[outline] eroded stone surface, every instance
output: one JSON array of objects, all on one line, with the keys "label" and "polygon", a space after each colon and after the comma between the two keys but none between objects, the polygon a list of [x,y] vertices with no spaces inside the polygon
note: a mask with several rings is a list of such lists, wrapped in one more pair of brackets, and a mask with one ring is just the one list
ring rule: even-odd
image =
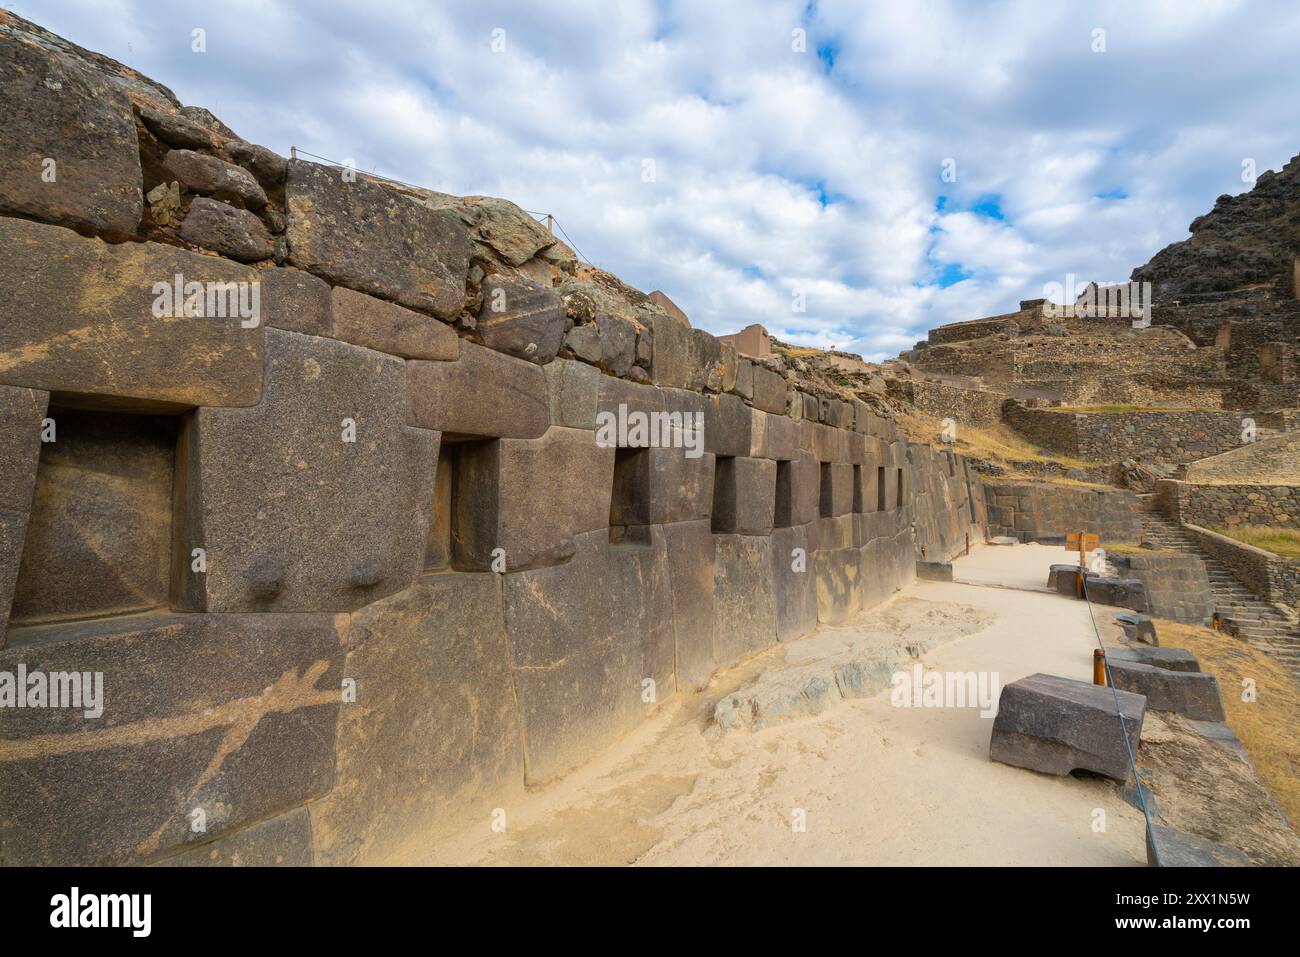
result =
[{"label": "eroded stone surface", "polygon": [[[75,708],[0,708],[0,856],[9,865],[114,865],[144,862],[293,807],[327,792],[333,780],[335,728],[339,708],[344,635],[334,615],[169,615],[116,619],[24,631],[0,653],[0,671],[80,672],[103,673],[103,712],[96,719]],[[206,830],[193,830],[197,811]]]},{"label": "eroded stone surface", "polygon": [[454,318],[463,306],[470,245],[464,222],[451,210],[432,208],[357,174],[352,182],[344,181],[344,170],[290,160],[286,188],[290,263],[340,284],[446,319]]},{"label": "eroded stone surface", "polygon": [[310,806],[317,856],[322,864],[373,864],[386,862],[478,817],[487,823],[492,808],[523,789],[523,770],[518,721],[508,662],[499,577],[493,574],[444,573],[425,577],[406,590],[367,607],[353,616],[343,676],[356,682],[356,701],[342,705],[339,721],[337,782],[327,798]]},{"label": "eroded stone surface", "polygon": [[105,232],[128,234],[136,231],[143,212],[143,185],[135,123],[129,101],[120,88],[84,64],[37,45],[0,34],[0,102],[6,104],[0,116],[0,208],[60,223],[84,225]]}]

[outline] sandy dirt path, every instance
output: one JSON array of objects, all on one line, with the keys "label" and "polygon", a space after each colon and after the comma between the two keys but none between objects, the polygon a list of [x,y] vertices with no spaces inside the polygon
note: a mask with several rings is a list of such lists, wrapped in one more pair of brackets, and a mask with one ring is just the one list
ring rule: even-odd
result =
[{"label": "sandy dirt path", "polygon": [[[1121,801],[1115,784],[1097,779],[1057,778],[993,763],[987,757],[992,721],[974,708],[903,708],[892,706],[889,692],[840,702],[824,713],[757,731],[705,734],[716,701],[757,678],[805,660],[797,642],[775,648],[715,679],[709,689],[671,704],[628,739],[565,779],[507,809],[507,831],[495,834],[486,822],[432,848],[419,862],[447,864],[832,865],[1145,865],[1145,846],[1140,812]],[[1086,606],[1054,595],[966,584],[918,582],[850,627],[818,632],[823,642],[879,627],[883,618],[905,633],[942,613],[989,621],[980,630],[936,647],[918,660],[928,670],[997,671],[1002,685],[1038,670],[1090,681],[1093,634]],[[957,565],[956,574],[997,580],[999,563],[1007,583],[1044,586],[1048,563],[1061,560],[1062,549],[1022,546],[981,549]],[[1106,830],[1093,829],[1101,812]],[[795,829],[801,813],[807,829]]]}]

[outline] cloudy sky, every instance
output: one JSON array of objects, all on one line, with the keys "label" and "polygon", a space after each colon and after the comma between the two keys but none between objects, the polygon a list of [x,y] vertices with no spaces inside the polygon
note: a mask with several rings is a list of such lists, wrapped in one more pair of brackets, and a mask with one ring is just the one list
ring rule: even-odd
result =
[{"label": "cloudy sky", "polygon": [[[759,321],[780,338],[883,358],[908,347],[933,325],[1007,311],[1068,275],[1114,282],[1173,240],[1221,194],[1247,190],[1242,165],[1275,170],[1300,150],[1300,3],[1166,0],[980,2],[952,0],[710,0],[405,1],[401,0],[0,0],[0,4],[84,46],[121,60],[173,89],[184,103],[207,107],[245,138],[287,154],[290,145],[441,192],[505,196],[529,210],[553,213],[583,256],[641,289],[664,289],[699,325],[719,335]],[[194,29],[206,32],[206,53],[191,50]]]}]

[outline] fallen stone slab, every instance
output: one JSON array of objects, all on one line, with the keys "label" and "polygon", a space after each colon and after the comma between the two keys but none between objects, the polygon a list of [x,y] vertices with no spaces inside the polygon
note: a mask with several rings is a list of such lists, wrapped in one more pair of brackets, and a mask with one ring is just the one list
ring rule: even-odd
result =
[{"label": "fallen stone slab", "polygon": [[[1003,687],[990,744],[991,760],[1060,776],[1082,768],[1122,782],[1129,778],[1129,747],[1125,744],[1124,728],[1128,731],[1129,744],[1136,753],[1147,702],[1142,695],[1039,672]],[[1120,713],[1115,712],[1118,698]]]},{"label": "fallen stone slab", "polygon": [[1239,849],[1207,840],[1175,829],[1153,824],[1147,832],[1147,858],[1149,866],[1174,867],[1245,867],[1253,865],[1247,856]]},{"label": "fallen stone slab", "polygon": [[1062,595],[1073,597],[1078,597],[1077,576],[1081,566],[1066,564],[1054,564],[1050,566],[1047,584],[1048,588]]},{"label": "fallen stone slab", "polygon": [[1123,607],[1137,612],[1148,613],[1150,609],[1144,582],[1136,579],[1127,579],[1109,578],[1088,574],[1085,578],[1085,593],[1088,600],[1095,604]]},{"label": "fallen stone slab", "polygon": [[950,562],[916,561],[916,574],[918,579],[933,581],[953,581],[953,570]]},{"label": "fallen stone slab", "polygon": [[1150,615],[1135,613],[1120,613],[1115,615],[1115,619],[1120,625],[1128,639],[1138,641],[1157,648],[1160,644],[1154,622]]},{"label": "fallen stone slab", "polygon": [[1127,648],[1109,649],[1106,654],[1109,661],[1114,662],[1119,661],[1143,664],[1178,672],[1200,672],[1199,662],[1187,649],[1140,646]]},{"label": "fallen stone slab", "polygon": [[1113,658],[1108,661],[1108,673],[1116,688],[1146,696],[1148,708],[1163,711],[1173,711],[1195,720],[1222,721],[1224,717],[1217,681],[1213,675],[1197,671],[1174,671],[1161,667]]}]

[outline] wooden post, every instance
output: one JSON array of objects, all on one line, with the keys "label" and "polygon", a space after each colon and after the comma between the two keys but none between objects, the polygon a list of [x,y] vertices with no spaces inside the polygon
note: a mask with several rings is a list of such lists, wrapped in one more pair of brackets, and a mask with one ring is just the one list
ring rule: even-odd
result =
[{"label": "wooden post", "polygon": [[1093,681],[1094,685],[1107,686],[1106,674],[1105,655],[1104,649],[1098,648],[1093,651]]},{"label": "wooden post", "polygon": [[554,234],[553,225],[554,222],[552,214],[547,214],[547,227],[548,233]]}]

